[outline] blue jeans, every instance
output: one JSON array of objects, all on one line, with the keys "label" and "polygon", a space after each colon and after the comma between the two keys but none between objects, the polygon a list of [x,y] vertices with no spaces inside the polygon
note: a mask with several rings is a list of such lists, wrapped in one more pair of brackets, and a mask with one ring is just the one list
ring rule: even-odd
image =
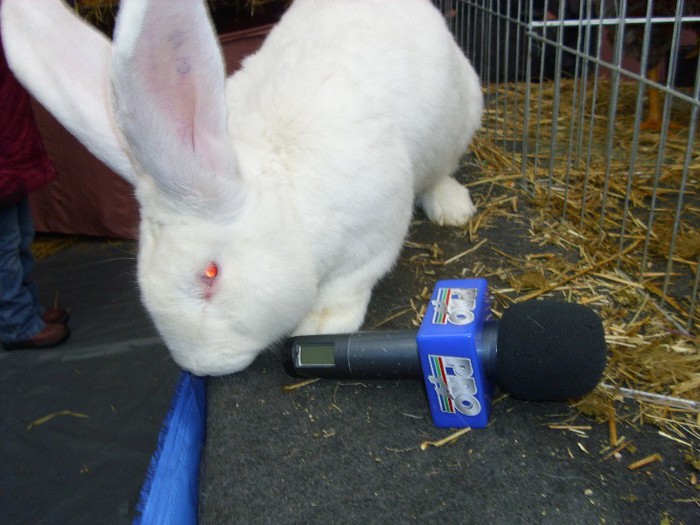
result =
[{"label": "blue jeans", "polygon": [[46,326],[42,320],[43,308],[39,302],[36,284],[31,279],[34,261],[31,251],[31,245],[34,238],[34,228],[28,198],[24,197],[18,204],[10,206],[0,206],[0,341],[7,343],[22,341],[30,338],[39,333]]}]

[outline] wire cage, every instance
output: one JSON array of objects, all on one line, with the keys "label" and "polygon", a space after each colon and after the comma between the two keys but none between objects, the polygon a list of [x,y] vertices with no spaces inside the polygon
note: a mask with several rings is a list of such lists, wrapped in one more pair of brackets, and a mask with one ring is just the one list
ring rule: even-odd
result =
[{"label": "wire cage", "polygon": [[597,261],[613,262],[622,278],[661,305],[679,330],[690,331],[697,324],[700,250],[700,154],[695,153],[700,88],[696,31],[700,31],[700,3],[680,0],[676,3],[647,0],[531,0],[522,2],[507,0],[436,0],[457,40],[483,79],[486,106],[484,126],[480,139],[503,151],[503,170],[520,175],[519,186],[550,216],[576,230],[587,243],[595,246]]}]

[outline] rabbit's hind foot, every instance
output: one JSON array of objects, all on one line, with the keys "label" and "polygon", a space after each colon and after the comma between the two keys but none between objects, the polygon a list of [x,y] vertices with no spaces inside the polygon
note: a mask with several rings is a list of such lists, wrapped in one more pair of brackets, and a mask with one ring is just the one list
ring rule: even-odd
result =
[{"label": "rabbit's hind foot", "polygon": [[434,185],[423,193],[419,198],[420,205],[430,220],[436,224],[450,226],[464,226],[476,212],[476,208],[471,199],[468,189],[450,176],[442,178]]}]

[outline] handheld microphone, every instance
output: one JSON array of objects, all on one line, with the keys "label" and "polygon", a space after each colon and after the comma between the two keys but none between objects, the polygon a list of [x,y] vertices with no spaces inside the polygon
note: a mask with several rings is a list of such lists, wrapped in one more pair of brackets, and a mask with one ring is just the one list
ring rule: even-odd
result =
[{"label": "handheld microphone", "polygon": [[506,309],[500,322],[491,318],[489,303],[486,279],[440,280],[436,285],[419,331],[383,331],[294,337],[287,342],[288,369],[295,375],[307,377],[370,379],[424,379],[435,426],[456,428],[465,427],[482,428],[486,426],[495,384],[515,398],[533,401],[561,401],[582,396],[593,390],[600,380],[605,367],[607,351],[602,323],[594,311],[582,305],[557,301],[525,301]]}]

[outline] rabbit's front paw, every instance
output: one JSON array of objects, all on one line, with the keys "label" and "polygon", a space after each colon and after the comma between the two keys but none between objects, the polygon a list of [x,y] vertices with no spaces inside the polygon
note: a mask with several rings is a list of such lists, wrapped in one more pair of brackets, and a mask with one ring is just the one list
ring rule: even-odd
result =
[{"label": "rabbit's front paw", "polygon": [[296,329],[293,335],[307,335],[355,332],[363,322],[369,300],[369,292],[356,292],[331,300],[327,295],[326,300],[320,300],[316,305],[313,311],[309,313]]},{"label": "rabbit's front paw", "polygon": [[333,333],[343,333],[356,331],[364,318],[366,308],[348,308],[344,305],[342,308],[336,307],[327,307],[320,309],[314,311],[307,316],[295,330],[295,335],[309,335]]},{"label": "rabbit's front paw", "polygon": [[444,177],[436,184],[421,195],[420,200],[421,207],[432,222],[442,225],[464,226],[476,212],[476,208],[471,199],[468,189],[451,177]]}]

